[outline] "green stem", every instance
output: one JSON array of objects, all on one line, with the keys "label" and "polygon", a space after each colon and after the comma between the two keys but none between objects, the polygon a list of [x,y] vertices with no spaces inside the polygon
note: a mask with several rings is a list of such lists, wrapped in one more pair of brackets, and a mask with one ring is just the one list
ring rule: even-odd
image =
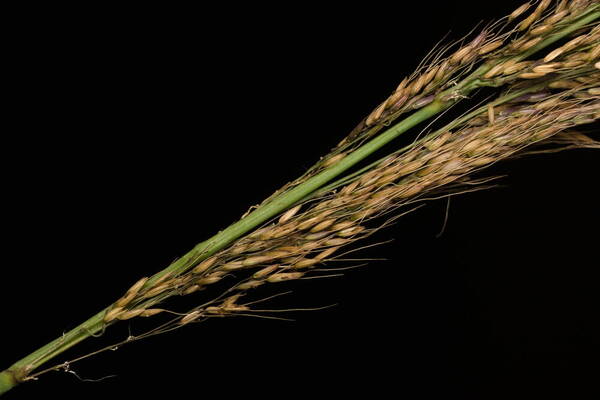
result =
[{"label": "green stem", "polygon": [[[269,220],[329,182],[384,146],[397,137],[411,128],[439,113],[453,104],[454,100],[442,101],[448,93],[439,94],[437,100],[416,112],[357,149],[337,163],[260,207],[243,219],[233,224],[210,239],[195,246],[191,251],[162,271],[158,272],[146,284],[151,285],[166,273],[179,274],[190,268],[201,258],[210,256],[253,229]],[[27,379],[30,373],[44,363],[89,337],[101,331],[107,325],[102,321],[107,309],[104,309],[80,325],[22,359],[0,374],[0,395],[10,390],[20,382]],[[572,32],[600,17],[597,6],[593,6],[591,12],[565,29],[539,44],[528,52],[527,56],[551,44]],[[477,78],[489,70],[490,65],[483,65],[462,83],[450,91],[466,95],[479,85]]]}]

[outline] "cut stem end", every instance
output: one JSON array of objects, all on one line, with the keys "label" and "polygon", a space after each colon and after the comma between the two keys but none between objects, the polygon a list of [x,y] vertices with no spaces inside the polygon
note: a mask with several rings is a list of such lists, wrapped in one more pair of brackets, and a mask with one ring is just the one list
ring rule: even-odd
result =
[{"label": "cut stem end", "polygon": [[18,382],[14,375],[12,371],[8,370],[7,370],[0,372],[0,395],[1,395],[7,392],[18,384]]}]

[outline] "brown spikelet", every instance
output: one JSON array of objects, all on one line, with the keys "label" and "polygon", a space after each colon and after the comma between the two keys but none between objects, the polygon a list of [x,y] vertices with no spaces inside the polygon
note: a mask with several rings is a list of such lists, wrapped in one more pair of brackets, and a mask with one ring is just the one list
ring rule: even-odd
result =
[{"label": "brown spikelet", "polygon": [[204,273],[206,271],[212,266],[216,263],[217,259],[216,257],[211,257],[198,264],[192,271],[193,273],[198,274]]},{"label": "brown spikelet", "polygon": [[290,272],[286,273],[280,273],[274,274],[268,277],[267,281],[271,283],[281,282],[291,280],[298,279],[304,275],[304,273],[300,272]]},{"label": "brown spikelet", "polygon": [[165,311],[164,309],[154,308],[156,309],[147,309],[143,310],[140,314],[140,316],[145,317],[150,317],[156,315]]},{"label": "brown spikelet", "polygon": [[504,64],[504,68],[502,69],[502,73],[505,75],[511,75],[523,70],[532,65],[532,62],[526,61],[522,61],[524,62],[521,62],[509,64],[508,63]]},{"label": "brown spikelet", "polygon": [[496,40],[484,45],[478,50],[478,54],[481,55],[485,55],[499,48],[504,44],[504,40]]},{"label": "brown spikelet", "polygon": [[198,280],[197,284],[201,286],[210,285],[220,281],[223,277],[224,276],[220,273],[215,273],[217,274],[212,274],[203,278]]},{"label": "brown spikelet", "polygon": [[537,79],[542,77],[546,75],[545,73],[526,72],[526,73],[519,74],[518,77],[522,79]]},{"label": "brown spikelet", "polygon": [[535,73],[540,73],[547,74],[555,72],[560,68],[561,68],[562,64],[560,63],[546,63],[548,64],[543,64],[533,67],[532,72]]},{"label": "brown spikelet", "polygon": [[333,247],[323,251],[315,256],[315,259],[322,261],[326,259],[337,251],[341,247],[337,246],[339,247]]},{"label": "brown spikelet", "polygon": [[285,212],[280,218],[278,222],[281,224],[286,222],[292,218],[293,216],[297,214],[301,207],[301,205],[298,205],[294,207]]},{"label": "brown spikelet", "polygon": [[550,32],[554,29],[554,26],[550,24],[544,24],[546,25],[541,25],[534,28],[530,31],[530,35],[535,36],[546,34]]},{"label": "brown spikelet", "polygon": [[483,75],[484,80],[485,79],[489,79],[501,74],[502,72],[505,68],[505,66],[501,64],[498,64],[490,69],[490,70]]},{"label": "brown spikelet", "polygon": [[253,274],[253,278],[257,279],[261,279],[265,277],[280,268],[279,265],[273,265],[266,267],[258,271]]},{"label": "brown spikelet", "polygon": [[194,293],[202,289],[202,286],[197,284],[193,284],[187,288],[181,293],[184,295],[186,295]]},{"label": "brown spikelet", "polygon": [[335,164],[345,157],[345,155],[344,153],[340,153],[340,154],[335,155],[326,159],[323,163],[322,166],[325,168]]},{"label": "brown spikelet", "polygon": [[163,284],[152,288],[144,293],[143,294],[143,298],[151,298],[170,289],[172,286],[166,283],[163,283]]},{"label": "brown spikelet", "polygon": [[265,282],[266,281],[258,280],[251,280],[238,285],[237,288],[239,290],[246,290],[253,289],[264,284]]},{"label": "brown spikelet", "polygon": [[376,123],[379,119],[383,113],[385,109],[386,104],[385,102],[381,104],[367,117],[366,122],[366,126],[370,126]]},{"label": "brown spikelet", "polygon": [[117,319],[122,320],[127,320],[141,315],[145,310],[143,309],[137,309],[133,310],[127,311],[122,312],[117,315]]},{"label": "brown spikelet", "polygon": [[120,313],[123,312],[123,307],[117,307],[110,309],[105,315],[103,319],[103,320],[106,324],[107,323],[112,321],[117,318]]},{"label": "brown spikelet", "polygon": [[194,311],[190,313],[181,318],[180,323],[180,325],[185,325],[195,320],[196,320],[202,316],[202,312],[200,311]]},{"label": "brown spikelet", "polygon": [[[339,232],[338,231],[338,236],[343,237],[341,238],[351,237],[360,233],[365,229],[364,227],[356,226],[357,227],[349,228],[345,229]],[[340,241],[336,242],[336,239],[332,239],[325,243],[328,245],[336,246],[341,244]]]},{"label": "brown spikelet", "polygon": [[522,44],[521,44],[518,50],[524,52],[530,49],[540,43],[543,39],[542,37],[538,37],[527,40]]},{"label": "brown spikelet", "polygon": [[531,7],[531,3],[527,2],[520,6],[516,9],[508,16],[508,20],[509,22],[513,21],[518,18],[523,14]]},{"label": "brown spikelet", "polygon": [[126,294],[115,303],[115,307],[123,307],[130,303],[137,295],[141,289],[149,279],[145,277],[136,282],[126,293]]}]

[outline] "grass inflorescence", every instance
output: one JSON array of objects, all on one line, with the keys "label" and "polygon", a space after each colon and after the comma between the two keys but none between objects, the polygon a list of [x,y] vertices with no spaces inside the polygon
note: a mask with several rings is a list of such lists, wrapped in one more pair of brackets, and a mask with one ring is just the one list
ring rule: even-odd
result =
[{"label": "grass inflorescence", "polygon": [[[526,3],[498,22],[489,25],[460,42],[431,52],[414,73],[403,79],[391,95],[374,109],[351,133],[301,177],[281,188],[256,209],[224,231],[198,246],[166,269],[153,276],[140,279],[112,304],[78,327],[16,363],[0,375],[0,394],[22,381],[35,378],[45,371],[61,368],[62,364],[35,372],[43,364],[79,342],[119,321],[165,314],[173,316],[153,330],[151,334],[171,330],[213,317],[266,314],[271,310],[256,308],[256,302],[244,302],[244,297],[256,288],[274,286],[281,282],[336,275],[336,270],[327,266],[329,261],[343,259],[351,244],[361,241],[429,197],[454,194],[485,181],[473,179],[473,174],[499,161],[519,154],[533,146],[530,152],[582,147],[598,148],[598,143],[578,131],[577,127],[597,121],[600,116],[600,2],[587,0],[565,1],[542,0]],[[384,157],[358,170],[351,169],[399,135],[466,99],[479,88],[492,88],[496,93],[443,126],[433,127],[407,146],[387,153]],[[209,287],[218,287],[219,293],[203,299],[200,305],[182,312],[170,310],[167,300],[174,296],[197,296]]]}]

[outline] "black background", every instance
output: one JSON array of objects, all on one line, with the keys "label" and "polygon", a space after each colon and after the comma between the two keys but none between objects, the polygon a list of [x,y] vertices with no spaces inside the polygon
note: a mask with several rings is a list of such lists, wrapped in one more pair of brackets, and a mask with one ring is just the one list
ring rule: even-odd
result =
[{"label": "black background", "polygon": [[[393,10],[371,2],[329,10],[301,5],[250,7],[229,4],[219,9],[154,9],[27,10],[14,32],[13,72],[4,78],[15,89],[6,109],[11,121],[3,138],[3,200],[2,346],[0,361],[6,367],[115,300],[139,277],[156,272],[197,243],[236,220],[246,210],[307,169],[396,87],[435,43],[450,31],[447,40],[458,39],[475,25],[509,13],[520,2],[506,1],[476,6],[462,0],[442,3],[414,2]],[[377,235],[372,241],[395,240],[358,256],[387,258],[334,279],[294,283],[294,292],[273,304],[278,307],[315,307],[338,303],[333,309],[285,315],[296,322],[237,318],[216,320],[136,343],[73,365],[79,377],[93,379],[116,374],[100,383],[82,382],[71,374],[52,372],[11,392],[5,398],[30,399],[52,396],[67,399],[91,395],[159,398],[165,395],[230,398],[242,395],[276,398],[297,394],[311,396],[363,394],[371,398],[540,398],[549,394],[596,395],[599,335],[597,311],[598,154],[588,149],[503,162],[485,173],[506,176],[500,188],[452,198],[445,234],[435,239],[443,224],[446,200],[435,201]],[[125,327],[83,344],[68,354],[73,357],[124,337]]]}]

